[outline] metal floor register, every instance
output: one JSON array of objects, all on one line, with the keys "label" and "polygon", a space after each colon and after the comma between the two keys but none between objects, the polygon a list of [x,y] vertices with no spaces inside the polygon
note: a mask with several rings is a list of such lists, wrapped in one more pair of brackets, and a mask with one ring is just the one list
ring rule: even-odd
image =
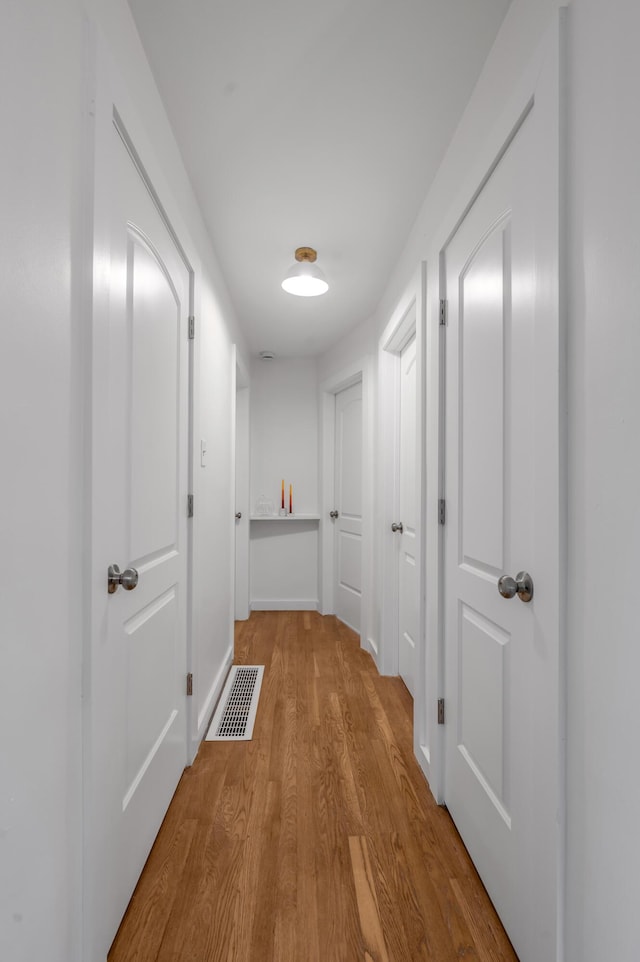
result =
[{"label": "metal floor register", "polygon": [[232,666],[206,737],[206,741],[251,740],[255,721],[264,670],[264,666]]}]

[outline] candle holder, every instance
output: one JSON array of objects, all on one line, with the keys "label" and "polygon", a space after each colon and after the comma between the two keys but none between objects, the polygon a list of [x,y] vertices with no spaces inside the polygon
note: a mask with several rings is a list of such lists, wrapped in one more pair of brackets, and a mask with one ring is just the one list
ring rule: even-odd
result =
[{"label": "candle holder", "polygon": [[263,495],[262,495],[256,500],[255,513],[257,516],[266,517],[275,515],[274,505],[272,501]]},{"label": "candle holder", "polygon": [[288,513],[286,508],[282,507],[281,506],[278,513],[280,517],[286,517]]}]

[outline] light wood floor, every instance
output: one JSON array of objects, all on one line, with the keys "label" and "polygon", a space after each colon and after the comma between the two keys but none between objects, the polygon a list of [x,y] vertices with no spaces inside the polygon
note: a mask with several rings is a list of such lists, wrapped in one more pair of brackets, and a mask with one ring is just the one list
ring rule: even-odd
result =
[{"label": "light wood floor", "polygon": [[446,810],[436,807],[412,753],[412,701],[401,680],[379,676],[370,657],[359,648],[357,636],[334,618],[307,612],[259,612],[237,625],[235,663],[266,665],[253,741],[242,743],[203,743],[193,767],[185,772],[110,953],[109,962],[385,962],[477,960],[484,962],[518,962]]}]

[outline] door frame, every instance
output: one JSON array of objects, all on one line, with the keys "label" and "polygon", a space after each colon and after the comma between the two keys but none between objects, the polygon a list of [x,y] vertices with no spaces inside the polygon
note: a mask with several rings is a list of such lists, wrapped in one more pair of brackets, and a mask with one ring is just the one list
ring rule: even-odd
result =
[{"label": "door frame", "polygon": [[[233,578],[234,590],[231,621],[248,619],[250,611],[250,560],[249,541],[250,491],[250,381],[249,370],[236,345],[232,349],[232,416],[231,490],[234,501],[232,542],[234,546],[233,569]],[[238,478],[237,464],[239,455],[246,466],[246,477]],[[235,518],[235,511],[243,512],[239,522]],[[238,397],[241,393],[243,402],[238,405]]]},{"label": "door frame", "polygon": [[424,577],[426,536],[425,522],[426,488],[426,444],[425,433],[427,388],[426,343],[427,261],[421,261],[414,275],[397,304],[379,340],[378,349],[379,381],[379,441],[378,482],[381,495],[380,539],[381,575],[381,672],[390,675],[398,675],[399,611],[399,591],[396,541],[390,527],[399,509],[400,433],[400,375],[401,351],[414,334],[416,339],[416,461],[418,468],[416,497],[417,513],[417,578],[420,589],[418,612],[416,687],[414,702],[414,750],[428,780],[430,776],[430,755],[428,722],[431,687],[428,683],[425,614],[427,585]]},{"label": "door frame", "polygon": [[[455,203],[435,239],[439,255],[437,295],[428,304],[427,344],[432,412],[427,429],[429,450],[437,452],[428,467],[430,485],[438,500],[446,496],[444,451],[446,434],[445,371],[446,326],[440,324],[440,299],[446,300],[446,252],[448,245],[534,106],[541,129],[536,145],[538,163],[548,185],[541,200],[541,232],[536,243],[536,263],[545,282],[537,287],[537,310],[556,318],[555,329],[542,335],[558,341],[558,380],[545,388],[555,393],[559,442],[554,470],[558,487],[545,512],[550,521],[550,529],[557,531],[557,570],[551,579],[544,572],[545,590],[553,592],[552,616],[545,628],[551,632],[557,647],[556,673],[549,699],[553,716],[549,721],[556,733],[556,784],[548,788],[549,801],[556,813],[556,962],[564,958],[563,939],[565,907],[564,876],[566,826],[566,646],[564,626],[566,619],[568,469],[566,415],[567,382],[566,363],[566,305],[564,287],[565,239],[565,120],[566,8],[560,8],[553,16],[550,27],[516,85],[507,104],[479,147]],[[437,646],[437,672],[439,697],[445,697],[447,679],[444,613],[445,560],[444,553],[444,529],[437,524],[436,506],[432,496],[427,519],[427,575],[435,586],[427,605],[427,632]],[[438,802],[446,805],[446,763],[444,730],[441,726],[433,759],[431,788]],[[455,505],[447,503],[446,512],[455,511]]]},{"label": "door frame", "polygon": [[[83,512],[84,524],[83,551],[86,558],[92,559],[94,480],[93,453],[96,435],[93,415],[96,399],[104,389],[104,380],[96,353],[96,331],[107,315],[109,300],[109,275],[103,268],[110,256],[110,235],[108,229],[108,199],[102,195],[102,169],[112,131],[115,126],[175,245],[189,275],[189,314],[194,315],[197,308],[194,258],[190,237],[141,121],[130,99],[104,38],[95,23],[87,22],[87,46],[93,92],[91,111],[92,124],[88,126],[84,225],[86,249],[83,302],[88,321],[80,349],[85,373],[83,387],[85,407],[83,445],[84,485]],[[100,870],[97,841],[101,831],[93,823],[91,770],[93,758],[92,727],[92,653],[98,633],[97,616],[93,603],[96,585],[91,564],[84,567],[83,594],[86,600],[83,607],[82,680],[82,785],[83,799],[82,822],[82,957],[89,962],[105,962],[95,957],[94,921],[100,909],[94,902],[91,880]],[[193,492],[194,470],[194,406],[197,356],[192,339],[187,345],[187,487]],[[184,646],[185,674],[192,670],[193,571],[193,528],[186,524],[186,609]],[[187,698],[185,685],[184,765],[189,765],[194,755],[191,735],[195,721],[193,699]]]},{"label": "door frame", "polygon": [[319,400],[320,420],[319,454],[320,474],[319,570],[320,574],[319,595],[319,608],[321,615],[335,614],[335,527],[328,514],[334,507],[335,455],[335,396],[358,382],[362,382],[362,513],[362,589],[360,630],[362,647],[366,647],[377,662],[378,646],[375,637],[371,607],[373,576],[373,549],[372,525],[373,507],[374,437],[373,366],[371,356],[366,354],[320,384]]}]

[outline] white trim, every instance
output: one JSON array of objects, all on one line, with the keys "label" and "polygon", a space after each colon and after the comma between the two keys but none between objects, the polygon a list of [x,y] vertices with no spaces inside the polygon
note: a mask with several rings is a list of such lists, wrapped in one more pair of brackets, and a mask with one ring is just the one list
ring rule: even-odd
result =
[{"label": "white trim", "polygon": [[268,522],[291,523],[297,521],[301,522],[310,521],[320,521],[320,515],[316,514],[293,514],[291,515],[282,516],[272,515],[250,515],[249,520],[252,522]]},{"label": "white trim", "polygon": [[[440,297],[445,296],[444,269],[444,251],[448,242],[508,146],[529,110],[536,95],[544,61],[550,47],[550,33],[555,34],[557,47],[558,24],[564,24],[566,11],[561,9],[553,18],[553,28],[542,40],[512,91],[508,101],[491,126],[484,141],[480,142],[446,215],[435,232],[428,249],[439,252],[438,268],[432,272],[426,322],[427,393],[426,404],[431,413],[426,422],[427,454],[427,485],[430,492],[425,526],[426,576],[431,591],[425,608],[428,661],[427,669],[431,678],[437,678],[439,697],[445,694],[444,628],[442,595],[443,531],[437,520],[437,499],[445,496],[442,417],[443,407],[442,345],[439,318]],[[444,726],[438,726],[431,749],[431,765],[430,788],[441,805],[445,800],[444,743]]]},{"label": "white trim", "polygon": [[223,689],[229,671],[233,661],[233,646],[229,646],[223,661],[216,675],[201,709],[198,715],[197,728],[197,732],[195,738],[195,748],[194,757],[206,732],[215,706]]},{"label": "white trim", "polygon": [[[426,630],[427,581],[426,576],[426,519],[429,505],[427,483],[427,443],[426,432],[427,416],[428,374],[426,337],[428,280],[427,261],[422,261],[419,267],[416,296],[416,326],[417,390],[418,409],[416,426],[417,438],[418,489],[417,494],[418,516],[418,581],[420,588],[418,615],[418,657],[417,682],[414,703],[414,751],[429,783],[431,779],[430,752],[431,729],[429,718],[436,718],[437,688],[433,682],[429,666],[430,661]],[[421,763],[424,757],[426,765]]]},{"label": "white trim", "polygon": [[[102,34],[93,21],[87,24],[87,42],[93,95],[91,141],[88,149],[87,216],[87,308],[90,321],[83,346],[86,400],[84,461],[86,466],[84,551],[86,557],[93,559],[93,509],[97,480],[93,471],[93,455],[95,442],[94,399],[103,386],[96,374],[95,332],[103,317],[108,301],[107,280],[100,270],[101,261],[109,247],[108,215],[101,195],[105,145],[116,129],[177,248],[189,277],[189,313],[193,314],[196,295],[195,277],[199,261],[190,235],[152,144],[125,87]],[[83,735],[82,754],[83,818],[82,867],[83,893],[81,942],[83,959],[94,959],[101,908],[97,901],[95,882],[103,868],[101,861],[103,826],[94,824],[95,790],[92,782],[95,744],[92,680],[93,653],[101,632],[101,625],[96,622],[95,598],[90,564],[88,574],[83,651]],[[184,676],[192,669],[193,577],[193,537],[189,523],[186,527],[185,602]],[[190,346],[188,367],[187,436],[187,488],[191,488],[193,455],[194,405],[197,365]],[[192,710],[185,686],[183,698],[184,724],[178,737],[184,738],[184,765],[189,762]]]},{"label": "white trim", "polygon": [[[439,294],[430,298],[427,315],[427,348],[429,387],[427,402],[435,413],[427,420],[428,451],[438,451],[438,457],[429,459],[429,478],[437,483],[439,498],[444,496],[443,360],[438,298],[446,295],[444,256],[447,245],[532,108],[542,119],[548,139],[541,162],[557,163],[557,195],[548,198],[558,209],[543,211],[542,217],[557,217],[557,235],[545,229],[545,242],[537,241],[536,254],[541,253],[546,282],[545,288],[537,292],[538,304],[559,317],[560,358],[557,383],[548,385],[548,390],[557,392],[560,439],[566,438],[566,335],[563,259],[564,213],[562,190],[564,183],[565,126],[560,122],[564,114],[565,78],[566,9],[561,8],[553,17],[552,23],[514,88],[508,103],[478,149],[445,220],[435,234],[431,247],[439,252]],[[548,721],[557,728],[557,784],[546,786],[545,804],[554,804],[556,813],[556,949],[553,962],[562,962],[564,955],[566,828],[566,748],[564,743],[566,719],[566,663],[565,602],[567,523],[567,477],[566,446],[559,445],[557,465],[559,482],[557,503],[550,504],[546,517],[550,519],[549,527],[557,532],[559,551],[557,577],[551,579],[555,591],[553,619],[558,638],[557,717]],[[443,528],[439,527],[432,495],[426,520],[427,575],[432,592],[426,608],[427,633],[432,649],[437,649],[437,673],[440,696],[445,694],[446,655],[444,633],[444,559]],[[432,746],[430,786],[438,802],[446,802],[444,726],[440,726]]]},{"label": "white trim", "polygon": [[236,344],[234,344],[235,356],[235,361],[237,368],[235,389],[239,390],[250,387],[250,372],[246,362]]},{"label": "white trim", "polygon": [[398,482],[400,467],[400,353],[414,334],[416,339],[416,425],[418,532],[418,583],[421,588],[418,612],[418,656],[414,719],[414,738],[416,755],[420,741],[425,738],[427,709],[426,655],[424,596],[424,528],[426,485],[426,444],[424,431],[426,388],[425,332],[427,265],[422,260],[399,301],[379,341],[379,450],[385,454],[378,462],[381,520],[380,540],[381,570],[381,669],[385,674],[394,675],[398,674],[398,614],[399,598],[397,542],[391,532],[391,521],[397,519],[399,497]]},{"label": "white trim", "polygon": [[[153,183],[148,173],[147,169],[118,108],[119,102],[114,95],[112,103],[112,122],[130,157],[181,257],[189,278],[189,298],[188,313],[193,316],[194,306],[195,271]],[[192,626],[194,610],[193,588],[194,541],[192,524],[187,520],[185,528],[186,540],[185,590],[186,598],[184,650],[185,658],[185,674],[193,670],[193,653]],[[189,340],[187,346],[188,354],[187,377],[187,475],[186,482],[187,492],[193,492],[194,474],[194,425],[193,408],[194,386],[194,365],[193,340]],[[190,753],[190,738],[193,710],[185,691],[184,711],[185,715],[185,765],[189,763]],[[137,117],[131,121],[137,124]],[[95,365],[93,361],[92,373]]]},{"label": "white trim", "polygon": [[229,600],[229,644],[233,648],[235,637],[236,596],[236,521],[235,517],[236,485],[237,416],[237,403],[238,355],[237,347],[235,343],[230,346],[230,422],[229,426],[230,436],[229,469],[229,503],[230,509],[228,522],[229,528],[230,562],[230,579],[229,583],[232,587]]},{"label": "white trim", "polygon": [[253,599],[251,602],[251,611],[315,611],[319,610],[319,602],[317,598],[311,599],[302,599],[271,598],[267,599]]},{"label": "white trim", "polygon": [[[390,527],[392,521],[397,520],[399,507],[400,436],[400,352],[416,331],[417,281],[414,277],[405,291],[379,341],[379,450],[382,456],[378,460],[379,486],[381,506],[380,526],[379,530],[381,567],[381,669],[384,674],[398,675],[398,621],[399,599],[398,564],[398,539],[393,536]],[[419,380],[421,373],[418,367],[417,375]]]},{"label": "white trim", "polygon": [[327,522],[328,514],[334,507],[335,415],[335,395],[331,389],[322,388],[319,405],[320,421],[319,455],[320,459],[320,491],[321,519],[319,527],[319,552],[318,565],[320,577],[319,584],[320,612],[324,615],[333,614],[335,610],[334,557],[334,526]]},{"label": "white trim", "polygon": [[360,631],[361,638],[368,638],[373,632],[374,615],[372,610],[374,529],[373,516],[374,494],[374,393],[372,356],[365,355],[321,383],[319,404],[320,416],[320,505],[319,570],[320,574],[319,595],[319,610],[323,615],[335,614],[334,586],[335,582],[334,527],[328,520],[329,512],[333,509],[335,466],[335,395],[361,381],[362,385],[362,433],[363,481],[362,504],[363,515],[362,534],[362,589]]},{"label": "white trim", "polygon": [[416,433],[418,557],[417,561],[420,590],[418,613],[418,646],[414,700],[414,750],[428,781],[431,776],[430,751],[423,752],[420,747],[429,741],[429,719],[434,696],[427,671],[428,655],[426,631],[425,531],[426,527],[426,443],[425,432],[427,387],[426,324],[427,263],[422,261],[399,301],[379,341],[379,450],[384,453],[378,464],[381,511],[379,540],[381,563],[381,637],[383,641],[380,661],[382,673],[394,675],[398,673],[398,616],[399,598],[397,541],[391,533],[390,524],[397,516],[399,500],[398,486],[400,447],[400,353],[414,334],[416,339]]},{"label": "white trim", "polygon": [[[398,675],[398,620],[399,598],[398,567],[398,545],[390,527],[391,523],[398,520],[400,453],[399,418],[400,396],[400,356],[396,352],[380,348],[379,357],[379,416],[378,423],[379,435],[378,448],[381,453],[377,464],[380,515],[378,529],[379,568],[381,581],[380,602],[381,669],[384,674]],[[411,308],[415,306],[415,297],[412,297]]]},{"label": "white trim", "polygon": [[362,376],[369,359],[368,355],[353,362],[321,383],[320,387],[322,391],[329,393],[334,395],[352,386],[362,380]]},{"label": "white trim", "polygon": [[417,294],[418,278],[414,277],[405,290],[392,314],[390,319],[381,336],[379,342],[380,349],[397,355],[401,352],[411,338],[415,330],[415,318],[411,315],[416,304]]},{"label": "white trim", "polygon": [[372,656],[379,670],[379,649],[377,643],[368,635],[364,646],[369,652]]},{"label": "white trim", "polygon": [[[234,486],[231,492],[233,503],[233,540],[235,561],[234,568],[234,620],[245,620],[249,617],[250,607],[250,469],[251,456],[250,447],[250,403],[251,397],[247,369],[236,348],[235,389],[233,394],[234,416],[233,430],[234,440]],[[237,472],[239,456],[241,466],[246,469],[239,477]],[[235,517],[237,511],[243,516],[238,521]]]}]

